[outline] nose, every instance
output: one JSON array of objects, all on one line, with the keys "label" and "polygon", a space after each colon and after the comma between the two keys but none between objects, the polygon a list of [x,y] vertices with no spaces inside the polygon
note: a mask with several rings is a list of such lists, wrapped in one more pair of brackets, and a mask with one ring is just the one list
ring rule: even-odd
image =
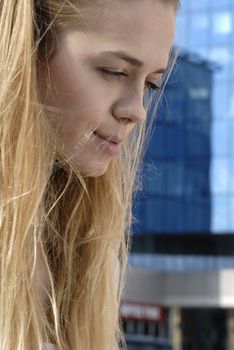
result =
[{"label": "nose", "polygon": [[128,94],[130,95],[125,95],[121,98],[116,101],[113,106],[112,111],[113,116],[120,121],[124,122],[125,123],[142,123],[145,121],[146,117],[146,111],[144,107],[143,99],[143,95],[139,94]]}]

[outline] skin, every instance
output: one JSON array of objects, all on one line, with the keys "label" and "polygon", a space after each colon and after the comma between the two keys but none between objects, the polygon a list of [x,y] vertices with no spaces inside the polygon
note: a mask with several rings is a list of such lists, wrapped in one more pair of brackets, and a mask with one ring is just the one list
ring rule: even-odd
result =
[{"label": "skin", "polygon": [[[75,163],[82,174],[86,176],[99,176],[105,173],[112,158],[118,156],[111,154],[105,144],[110,142],[103,140],[104,146],[97,139],[92,130],[96,129],[97,134],[120,137],[122,141],[118,149],[128,136],[136,124],[144,122],[146,117],[146,112],[143,105],[143,97],[149,87],[149,83],[158,85],[162,77],[161,69],[166,69],[170,49],[173,42],[175,31],[175,12],[172,6],[157,0],[118,0],[97,0],[90,2],[91,6],[85,8],[85,15],[80,27],[64,29],[59,35],[58,46],[56,51],[47,64],[40,67],[40,75],[43,81],[41,92],[43,102],[50,120],[58,133],[61,146],[65,152]],[[104,52],[104,51],[116,51],[121,50],[143,62],[141,67],[135,66],[119,57]],[[50,83],[50,90],[45,94],[46,88]]]}]

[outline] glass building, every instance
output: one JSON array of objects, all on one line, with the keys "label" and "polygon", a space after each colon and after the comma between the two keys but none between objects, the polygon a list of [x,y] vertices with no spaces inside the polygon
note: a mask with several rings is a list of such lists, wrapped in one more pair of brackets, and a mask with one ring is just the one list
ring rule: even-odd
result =
[{"label": "glass building", "polygon": [[136,204],[138,212],[139,223],[134,228],[136,233],[167,234],[209,232],[211,228],[211,201],[210,180],[209,176],[211,163],[211,122],[212,116],[211,103],[213,67],[209,65],[207,61],[202,61],[196,56],[181,53],[173,72],[166,87],[155,123],[154,134],[148,147],[144,162],[143,174],[144,184],[144,192],[138,196]]},{"label": "glass building", "polygon": [[164,92],[164,96],[159,109],[152,138],[144,160],[144,190],[138,194],[134,207],[137,223],[133,226],[134,236],[132,253],[129,260],[135,271],[129,278],[126,298],[135,302],[159,304],[165,308],[167,324],[164,328],[157,325],[159,335],[167,335],[173,342],[175,350],[229,350],[234,349],[234,336],[231,330],[234,326],[234,129],[234,2],[230,0],[182,0],[182,6],[177,19],[177,29],[176,44],[180,51],[180,56]]},{"label": "glass building", "polygon": [[233,57],[234,43],[234,4],[232,0],[192,1],[187,0],[182,3],[182,10],[178,18],[177,27],[177,44],[197,54],[210,61],[217,62],[220,67],[214,73],[213,80],[212,107],[211,152],[212,152],[210,177],[212,201],[211,233],[232,233],[234,230],[234,219],[233,210],[234,204],[233,181],[234,164],[233,160],[234,156],[233,142],[234,128],[234,61]]}]

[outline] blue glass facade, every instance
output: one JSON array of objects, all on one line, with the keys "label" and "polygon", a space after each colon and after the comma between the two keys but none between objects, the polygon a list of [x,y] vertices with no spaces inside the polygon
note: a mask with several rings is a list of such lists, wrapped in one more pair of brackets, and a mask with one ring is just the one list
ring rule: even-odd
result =
[{"label": "blue glass facade", "polygon": [[135,227],[135,233],[189,233],[210,231],[211,217],[210,182],[209,176],[211,152],[210,146],[212,77],[213,69],[207,63],[199,60],[195,56],[181,55],[178,60],[173,72],[164,91],[164,96],[155,123],[155,129],[144,160],[145,165],[143,170],[144,176],[144,192],[137,197],[139,223]]},{"label": "blue glass facade", "polygon": [[233,146],[234,124],[234,50],[234,4],[232,0],[213,0],[211,1],[191,0],[182,1],[182,7],[177,20],[177,34],[176,43],[182,48],[194,53],[198,54],[206,60],[215,62],[219,64],[219,69],[215,70],[213,76],[213,85],[211,98],[212,106],[211,145],[210,181],[211,195],[211,233],[228,233],[232,234],[234,231],[234,217],[233,213],[234,205],[234,193],[233,189],[234,175],[234,150]]},{"label": "blue glass facade", "polygon": [[[138,194],[134,207],[137,222],[133,227],[137,248],[134,252],[141,253],[141,257],[133,254],[130,259],[135,265],[146,266],[151,261],[151,267],[161,270],[183,270],[186,266],[192,270],[234,267],[233,251],[234,243],[234,53],[234,2],[230,0],[182,0],[182,7],[177,19],[177,29],[176,44],[181,53],[166,88],[158,113],[152,138],[144,160],[144,191]],[[170,246],[170,237],[176,235],[181,243],[173,254],[155,248],[166,235]],[[211,245],[213,250],[206,254],[199,252],[203,244],[203,235],[212,237],[213,241],[207,241],[207,246]],[[197,236],[197,244],[194,253],[187,253],[191,236]],[[159,254],[150,260],[150,255],[144,257],[143,253]],[[155,241],[149,239],[147,244],[142,244],[150,236],[155,236]],[[182,246],[187,239],[188,245]]]}]

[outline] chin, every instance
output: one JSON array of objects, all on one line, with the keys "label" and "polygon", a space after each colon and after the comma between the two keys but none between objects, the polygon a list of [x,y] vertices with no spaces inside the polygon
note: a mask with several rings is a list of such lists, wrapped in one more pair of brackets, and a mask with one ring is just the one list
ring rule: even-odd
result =
[{"label": "chin", "polygon": [[88,177],[98,177],[104,175],[108,169],[109,163],[109,162],[104,163],[106,164],[100,163],[90,164],[90,165],[79,169],[80,172],[83,176]]}]

